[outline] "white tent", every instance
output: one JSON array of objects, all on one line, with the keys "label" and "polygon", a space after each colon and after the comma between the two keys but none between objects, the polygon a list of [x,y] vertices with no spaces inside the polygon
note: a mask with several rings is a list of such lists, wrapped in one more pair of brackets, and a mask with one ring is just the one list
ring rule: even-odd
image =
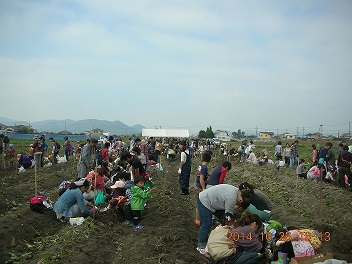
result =
[{"label": "white tent", "polygon": [[142,136],[145,137],[171,137],[184,138],[188,138],[189,136],[189,131],[187,130],[182,130],[164,129],[142,129]]}]

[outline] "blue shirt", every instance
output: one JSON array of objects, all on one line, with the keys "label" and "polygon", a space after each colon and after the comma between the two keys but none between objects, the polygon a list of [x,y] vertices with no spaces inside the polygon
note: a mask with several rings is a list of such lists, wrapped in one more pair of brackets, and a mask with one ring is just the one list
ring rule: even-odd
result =
[{"label": "blue shirt", "polygon": [[65,191],[54,205],[53,209],[56,213],[60,213],[66,217],[74,217],[74,210],[73,206],[77,203],[81,213],[85,214],[92,215],[92,211],[87,209],[85,203],[83,195],[79,187],[75,189],[69,189]]},{"label": "blue shirt", "polygon": [[204,180],[205,182],[208,178],[208,169],[207,165],[205,165],[201,164],[198,168],[197,172],[196,185],[197,187],[202,188],[200,181],[200,175],[203,175],[204,176]]}]

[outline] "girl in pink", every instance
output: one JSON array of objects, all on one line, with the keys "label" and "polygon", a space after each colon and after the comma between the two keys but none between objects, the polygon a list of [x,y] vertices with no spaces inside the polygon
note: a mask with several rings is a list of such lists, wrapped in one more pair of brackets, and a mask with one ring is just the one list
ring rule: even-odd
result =
[{"label": "girl in pink", "polygon": [[317,168],[313,171],[313,175],[315,183],[316,182],[320,182],[322,175],[324,171],[324,166],[322,164],[318,164]]},{"label": "girl in pink", "polygon": [[317,160],[318,156],[318,152],[316,148],[316,145],[314,144],[312,144],[312,159],[313,165]]}]

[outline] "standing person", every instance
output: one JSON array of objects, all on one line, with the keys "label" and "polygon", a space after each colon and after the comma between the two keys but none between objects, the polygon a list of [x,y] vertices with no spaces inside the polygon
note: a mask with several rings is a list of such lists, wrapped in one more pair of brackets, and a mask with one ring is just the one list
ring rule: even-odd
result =
[{"label": "standing person", "polygon": [[60,144],[51,137],[50,139],[49,137],[49,141],[52,143],[52,147],[51,150],[52,148],[53,163],[55,164],[59,163],[58,162],[57,156],[59,155],[60,145]]},{"label": "standing person", "polygon": [[312,161],[314,165],[317,161],[318,159],[318,152],[316,148],[316,145],[314,144],[312,144],[312,155],[311,153],[312,157]]},{"label": "standing person", "polygon": [[102,148],[100,152],[101,152],[101,161],[109,162],[109,149],[111,144],[109,143],[111,142],[105,142],[104,147],[105,148]]},{"label": "standing person", "polygon": [[141,149],[141,153],[143,153],[145,157],[147,162],[149,161],[148,145],[144,142],[142,142],[142,140],[138,138],[136,138],[135,143],[136,147],[139,147]]},{"label": "standing person", "polygon": [[322,176],[324,180],[326,174],[328,170],[329,162],[330,156],[331,158],[331,152],[328,151],[332,148],[332,143],[330,142],[326,142],[324,147],[322,147],[319,151],[319,155],[318,164],[322,164],[323,165],[325,169],[323,174]]},{"label": "standing person", "polygon": [[201,223],[198,238],[198,245],[197,249],[201,254],[205,254],[205,249],[207,242],[212,223],[212,216],[213,214],[220,219],[222,219],[225,213],[229,213],[234,214],[234,210],[239,207],[245,209],[249,206],[250,202],[250,194],[247,190],[243,192],[239,191],[239,188],[231,185],[225,184],[221,184],[205,190],[199,193],[199,197],[197,200],[197,207],[199,211],[200,219]]},{"label": "standing person", "polygon": [[7,160],[10,167],[13,168],[15,167],[15,164],[14,164],[16,156],[16,152],[13,144],[9,144],[9,146],[7,150],[6,151],[6,160]]},{"label": "standing person", "polygon": [[296,167],[296,163],[298,162],[298,156],[299,158],[298,151],[298,141],[296,140],[291,146],[291,158],[290,163],[291,161],[291,167],[294,168]]},{"label": "standing person", "polygon": [[221,165],[214,169],[214,170],[211,175],[206,182],[207,184],[207,188],[209,188],[219,184],[223,184],[223,183],[228,172],[231,168],[232,166],[230,162],[226,161]]},{"label": "standing person", "polygon": [[142,152],[140,148],[136,146],[136,147],[133,148],[132,151],[134,155],[138,157],[142,164],[145,170],[146,170],[147,166],[147,160],[145,156]]},{"label": "standing person", "polygon": [[191,169],[191,158],[189,150],[185,141],[181,141],[179,144],[179,149],[181,152],[181,160],[179,166],[178,172],[179,176],[179,182],[181,190],[181,195],[188,195],[189,193],[189,184]]},{"label": "standing person", "polygon": [[44,152],[43,154],[44,149],[44,145],[41,140],[36,134],[33,139],[32,147],[34,151],[33,150],[34,155],[35,165],[38,169],[39,166],[43,166],[43,160]]},{"label": "standing person", "polygon": [[144,180],[142,176],[135,176],[134,180],[135,186],[131,186],[131,194],[132,196],[130,204],[131,204],[131,207],[133,219],[132,218],[133,226],[133,231],[137,231],[143,228],[143,226],[139,224],[141,215],[141,211],[144,211],[144,207],[145,201],[151,198],[151,193],[149,188],[145,191],[143,190],[144,186]]},{"label": "standing person", "polygon": [[286,146],[283,152],[284,156],[285,163],[286,167],[289,167],[290,163],[291,153],[291,148],[289,144],[290,143],[286,143]]},{"label": "standing person", "polygon": [[351,168],[352,158],[352,152],[351,154],[348,150],[348,146],[343,146],[342,152],[341,153],[338,158],[338,168],[339,184],[341,188],[345,188],[345,175],[347,175],[351,189],[352,191],[352,176],[350,166]]},{"label": "standing person", "polygon": [[70,152],[72,148],[70,141],[69,141],[67,136],[65,136],[64,139],[64,147],[65,157],[68,162],[68,158],[70,154]]},{"label": "standing person", "polygon": [[280,141],[278,141],[277,145],[275,147],[275,154],[274,154],[278,160],[282,160],[283,149],[282,148],[282,142]]},{"label": "standing person", "polygon": [[246,148],[245,151],[246,157],[247,159],[249,155],[252,151],[253,153],[253,150],[255,147],[254,143],[253,145],[253,140],[250,140],[249,144]]},{"label": "standing person", "polygon": [[81,149],[80,142],[78,141],[76,141],[75,148],[75,160],[76,160],[80,158]]},{"label": "standing person", "polygon": [[91,161],[91,157],[92,153],[95,148],[98,141],[97,139],[93,138],[91,138],[83,147],[81,151],[80,157],[78,162],[77,165],[78,178],[85,178],[87,175],[92,166]]},{"label": "standing person", "polygon": [[[211,157],[210,153],[207,152],[202,155],[202,159],[201,163],[198,168],[197,173],[196,183],[195,190],[195,194],[197,200],[199,196],[200,195],[198,194],[206,189],[206,181],[208,178],[208,165],[211,159]],[[196,216],[194,221],[196,225],[200,226],[200,219],[198,210],[196,207]]]}]

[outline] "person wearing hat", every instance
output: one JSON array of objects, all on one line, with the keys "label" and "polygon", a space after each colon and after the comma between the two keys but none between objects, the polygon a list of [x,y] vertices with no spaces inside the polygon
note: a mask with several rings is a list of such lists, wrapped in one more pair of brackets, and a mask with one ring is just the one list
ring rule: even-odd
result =
[{"label": "person wearing hat", "polygon": [[56,202],[53,207],[54,212],[56,213],[57,219],[64,222],[69,220],[70,217],[77,217],[82,214],[89,215],[95,217],[96,209],[89,203],[84,199],[83,193],[87,192],[90,186],[90,184],[87,180],[83,178],[70,184],[69,189],[64,192],[59,198]]},{"label": "person wearing hat", "polygon": [[97,144],[98,140],[94,138],[91,138],[83,147],[81,153],[77,166],[78,178],[85,178],[87,175],[92,166],[91,161],[91,155]]},{"label": "person wearing hat", "polygon": [[185,141],[181,141],[179,145],[179,149],[181,152],[181,159],[178,171],[179,177],[179,182],[181,190],[181,195],[188,195],[189,193],[189,184],[191,169],[191,156],[189,150]]},{"label": "person wearing hat", "polygon": [[27,155],[23,154],[17,154],[18,168],[22,167],[21,166],[25,169],[27,169],[31,167],[32,165],[32,161]]}]

